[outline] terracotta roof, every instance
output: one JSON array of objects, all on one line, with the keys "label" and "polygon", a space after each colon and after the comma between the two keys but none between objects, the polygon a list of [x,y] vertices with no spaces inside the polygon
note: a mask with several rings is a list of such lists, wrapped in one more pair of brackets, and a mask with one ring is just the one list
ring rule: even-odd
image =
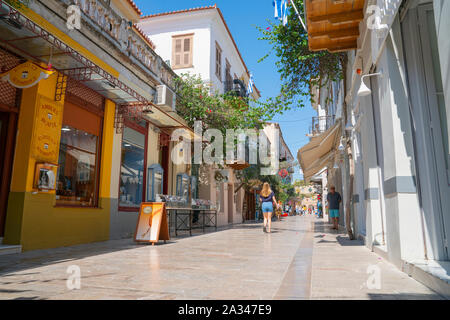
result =
[{"label": "terracotta roof", "polygon": [[133,8],[139,15],[142,15],[142,11],[141,11],[133,0],[126,0]]},{"label": "terracotta roof", "polygon": [[161,13],[152,14],[150,15],[142,16],[141,19],[151,18],[156,17],[169,15],[174,14],[182,13],[193,12],[197,11],[213,9],[217,8],[216,4],[213,6],[208,6],[193,8],[181,10],[167,12]]},{"label": "terracotta roof", "polygon": [[[169,12],[159,13],[143,16],[142,15],[141,20],[145,19],[158,17],[176,14],[200,11],[207,10],[215,9],[218,11],[219,15],[220,16],[232,42],[239,56],[241,61],[243,64],[248,76],[250,76],[250,74],[234,39],[226,22],[223,16],[221,11],[217,6],[215,3],[213,6],[207,6],[187,9],[174,11]],[[258,90],[255,85],[254,88],[261,97],[261,94],[259,90]]]},{"label": "terracotta roof", "polygon": [[137,24],[134,24],[133,27],[134,30],[150,45],[153,50],[155,50],[156,46],[155,45],[152,41],[142,30]]}]

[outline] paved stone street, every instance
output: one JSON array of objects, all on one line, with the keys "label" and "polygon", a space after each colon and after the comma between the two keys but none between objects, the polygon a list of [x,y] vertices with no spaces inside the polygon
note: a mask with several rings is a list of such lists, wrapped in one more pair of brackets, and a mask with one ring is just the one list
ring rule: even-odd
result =
[{"label": "paved stone street", "polygon": [[[112,241],[57,249],[36,251],[0,257],[0,299],[311,299],[413,299],[420,298],[441,299],[437,295],[364,247],[361,242],[347,240],[346,235],[329,230],[327,224],[312,217],[290,217],[274,224],[273,234],[263,234],[261,224],[249,223],[207,234],[186,238],[175,239],[163,246],[135,245],[131,240]],[[81,270],[81,290],[67,290],[68,266],[77,265]],[[368,279],[367,268],[372,265],[377,266],[380,271],[381,289],[368,289],[366,284]]]}]

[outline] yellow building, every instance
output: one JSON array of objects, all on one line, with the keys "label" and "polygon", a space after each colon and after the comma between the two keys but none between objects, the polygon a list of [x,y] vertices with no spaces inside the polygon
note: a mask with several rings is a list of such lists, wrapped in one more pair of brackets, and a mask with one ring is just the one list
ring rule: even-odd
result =
[{"label": "yellow building", "polygon": [[101,1],[77,1],[81,14],[80,29],[68,27],[68,1],[51,1],[53,6],[44,6],[37,2],[31,2],[29,7],[14,8],[2,2],[2,12],[7,12],[0,22],[0,61],[2,81],[0,81],[0,128],[2,147],[0,170],[0,236],[5,244],[22,246],[23,251],[93,242],[131,235],[137,218],[137,203],[148,198],[148,167],[158,165],[163,169],[164,191],[173,193],[177,173],[190,173],[187,166],[169,166],[169,155],[173,144],[168,138],[175,128],[187,128],[184,122],[172,109],[154,104],[157,86],[171,87],[174,73],[153,51],[153,44],[134,25],[142,14],[132,1],[113,0],[107,5]]}]

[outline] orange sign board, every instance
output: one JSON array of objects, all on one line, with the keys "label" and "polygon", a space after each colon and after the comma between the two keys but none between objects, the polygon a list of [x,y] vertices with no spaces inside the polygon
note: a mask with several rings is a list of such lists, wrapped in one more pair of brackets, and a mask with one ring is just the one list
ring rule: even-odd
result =
[{"label": "orange sign board", "polygon": [[7,72],[0,74],[0,78],[4,81],[8,81],[14,87],[23,89],[31,87],[35,85],[40,81],[49,77],[55,71],[44,69],[37,65],[29,61],[24,63],[17,66],[11,70]]},{"label": "orange sign board", "polygon": [[169,233],[168,225],[166,208],[165,207],[165,203],[161,202],[154,202],[152,203],[142,203],[140,209],[135,235],[135,241],[138,242],[157,243],[160,239],[165,241],[170,240]]},{"label": "orange sign board", "polygon": [[58,161],[59,151],[60,135],[63,113],[63,106],[50,99],[39,95],[37,103],[38,103],[35,120],[35,126],[33,142],[33,156],[39,161],[45,161],[55,163]]}]

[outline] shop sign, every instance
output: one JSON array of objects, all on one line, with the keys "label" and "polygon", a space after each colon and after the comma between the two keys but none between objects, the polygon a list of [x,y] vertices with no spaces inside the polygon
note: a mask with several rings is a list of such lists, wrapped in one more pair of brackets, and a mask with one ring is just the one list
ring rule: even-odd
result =
[{"label": "shop sign", "polygon": [[166,207],[164,202],[151,202],[147,203],[142,203],[140,209],[134,240],[137,242],[145,242],[154,244],[161,240],[165,242],[170,239],[168,226],[167,215]]},{"label": "shop sign", "polygon": [[34,134],[33,143],[33,155],[36,160],[54,163],[58,162],[59,151],[60,135],[63,112],[63,106],[52,100],[43,96],[38,96],[38,104],[36,113]]},{"label": "shop sign", "polygon": [[0,80],[9,82],[13,86],[17,88],[24,89],[32,87],[37,84],[40,80],[46,79],[55,72],[52,70],[47,70],[29,61],[19,65],[12,69],[4,73],[0,74]]}]

